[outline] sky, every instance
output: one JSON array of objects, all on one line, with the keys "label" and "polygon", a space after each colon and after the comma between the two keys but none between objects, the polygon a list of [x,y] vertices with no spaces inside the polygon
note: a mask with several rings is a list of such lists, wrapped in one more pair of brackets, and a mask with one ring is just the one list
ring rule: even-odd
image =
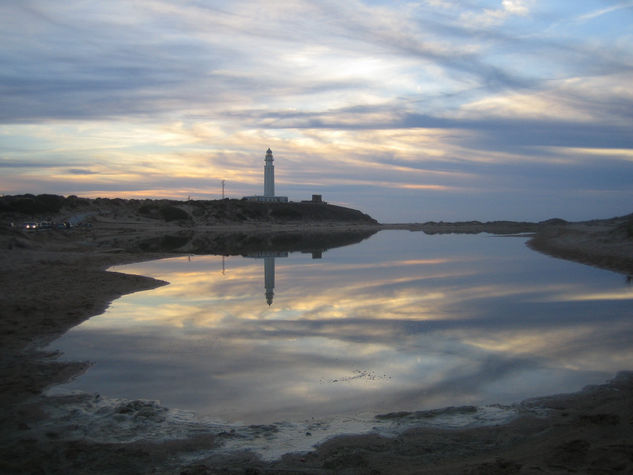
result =
[{"label": "sky", "polygon": [[320,193],[327,202],[360,209],[382,222],[401,222],[510,219],[520,220],[608,218],[633,212],[633,1],[594,0],[562,1],[528,0],[314,1],[198,0],[65,0],[0,0],[0,194],[51,193],[89,197],[219,199],[224,179],[226,196],[233,198],[262,193],[265,149],[271,147],[275,158],[276,193],[298,201]]}]

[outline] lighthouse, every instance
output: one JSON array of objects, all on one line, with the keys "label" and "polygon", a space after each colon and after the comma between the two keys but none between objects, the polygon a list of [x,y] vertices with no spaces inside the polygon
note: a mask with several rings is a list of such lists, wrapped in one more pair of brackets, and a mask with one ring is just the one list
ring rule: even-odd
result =
[{"label": "lighthouse", "polygon": [[269,203],[273,202],[277,203],[288,202],[288,196],[275,196],[275,192],[273,154],[270,148],[268,148],[265,155],[264,178],[264,194],[255,196],[246,196],[243,198],[250,201],[265,202]]},{"label": "lighthouse", "polygon": [[274,181],[274,173],[273,156],[272,152],[270,148],[266,152],[265,158],[264,177],[264,197],[269,197],[271,198],[275,196]]}]

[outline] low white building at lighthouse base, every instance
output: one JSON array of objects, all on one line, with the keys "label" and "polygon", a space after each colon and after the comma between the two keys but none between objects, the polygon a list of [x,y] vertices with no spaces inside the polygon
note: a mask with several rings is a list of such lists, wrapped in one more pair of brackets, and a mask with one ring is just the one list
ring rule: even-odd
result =
[{"label": "low white building at lighthouse base", "polygon": [[256,195],[258,196],[245,196],[244,199],[248,201],[267,202],[288,202],[288,197],[282,196],[262,196]]}]

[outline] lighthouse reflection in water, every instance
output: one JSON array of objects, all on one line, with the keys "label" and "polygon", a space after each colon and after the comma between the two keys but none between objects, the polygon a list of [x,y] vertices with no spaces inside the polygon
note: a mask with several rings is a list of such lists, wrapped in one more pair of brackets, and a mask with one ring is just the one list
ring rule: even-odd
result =
[{"label": "lighthouse reflection in water", "polygon": [[[274,251],[263,251],[258,253],[251,253],[246,256],[252,258],[262,259],[264,263],[264,282],[266,302],[269,306],[272,305],[274,297],[275,279],[275,258],[287,258],[289,254],[288,252]],[[323,255],[319,252],[312,252],[312,259],[320,259]]]},{"label": "lighthouse reflection in water", "polygon": [[269,306],[273,303],[275,283],[275,259],[288,257],[288,252],[263,251],[262,253],[250,254],[246,257],[262,259],[264,263],[264,281],[266,302]]},{"label": "lighthouse reflection in water", "polygon": [[230,257],[206,256],[181,257],[117,267],[116,271],[152,276],[171,284],[149,291],[131,294],[114,301],[105,314],[89,319],[49,346],[63,351],[65,360],[95,362],[89,370],[66,387],[111,397],[158,400],[167,407],[190,410],[218,420],[254,423],[437,408],[453,405],[507,403],[530,397],[578,390],[588,384],[602,383],[619,370],[633,367],[633,293],[621,275],[541,255],[528,249],[522,237],[470,236],[431,236],[403,231],[383,231],[357,244],[325,251],[322,260],[301,252],[265,251]]}]

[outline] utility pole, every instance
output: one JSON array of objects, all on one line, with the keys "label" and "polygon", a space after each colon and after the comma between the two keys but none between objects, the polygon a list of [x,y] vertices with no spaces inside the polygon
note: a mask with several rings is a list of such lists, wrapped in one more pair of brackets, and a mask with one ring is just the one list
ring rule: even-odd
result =
[{"label": "utility pole", "polygon": [[222,191],[222,199],[226,198],[225,197],[225,180],[223,180],[221,181]]}]

